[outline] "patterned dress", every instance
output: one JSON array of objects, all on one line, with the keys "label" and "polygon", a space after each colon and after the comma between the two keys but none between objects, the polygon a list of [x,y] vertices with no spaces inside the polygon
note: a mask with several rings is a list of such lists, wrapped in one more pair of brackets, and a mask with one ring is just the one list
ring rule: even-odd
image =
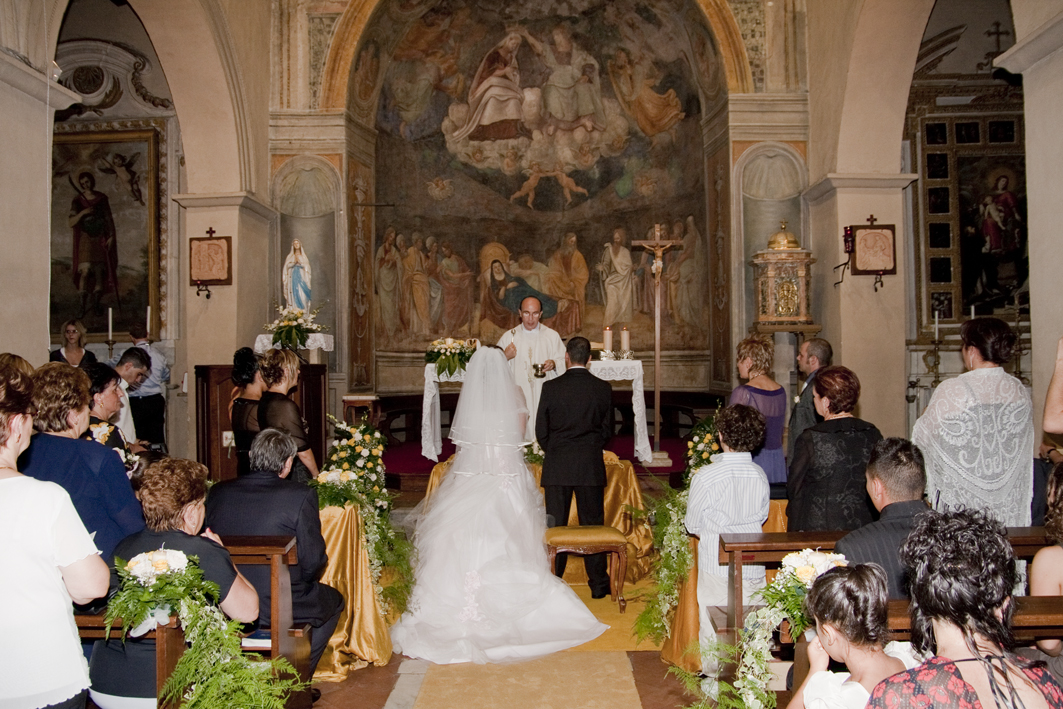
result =
[{"label": "patterned dress", "polygon": [[[983,709],[973,687],[963,679],[955,662],[946,658],[934,656],[919,666],[892,676],[879,683],[874,689],[867,705],[868,709],[897,709],[910,707],[970,709]],[[1048,706],[1054,709],[1063,709],[1063,690],[1045,667],[1030,667],[1023,670],[1033,685],[1041,691]]]}]

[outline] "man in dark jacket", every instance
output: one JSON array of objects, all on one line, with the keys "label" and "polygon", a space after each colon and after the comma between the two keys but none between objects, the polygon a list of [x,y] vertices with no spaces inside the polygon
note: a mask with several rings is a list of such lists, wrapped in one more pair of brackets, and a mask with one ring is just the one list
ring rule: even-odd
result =
[{"label": "man in dark jacket", "polygon": [[[563,526],[567,524],[572,497],[575,496],[580,525],[604,525],[604,489],[606,482],[603,448],[612,437],[613,417],[610,384],[592,375],[586,367],[590,357],[590,342],[584,337],[573,337],[567,344],[565,357],[566,371],[562,376],[544,383],[535,424],[536,437],[544,452],[544,460],[541,484],[544,488],[547,516],[552,517],[551,526]],[[584,558],[593,598],[601,598],[609,594],[610,588],[605,554],[595,554]],[[557,575],[562,576],[566,563],[566,554],[557,556]]]},{"label": "man in dark jacket", "polygon": [[[299,563],[290,567],[293,621],[297,624],[310,624],[313,628],[311,636],[311,673],[315,669],[335,629],[344,605],[344,599],[336,589],[319,582],[328,560],[321,532],[317,493],[314,489],[287,479],[297,447],[293,439],[284,431],[268,428],[258,434],[250,450],[251,474],[216,484],[209,492],[206,507],[206,526],[218,535],[296,536]],[[247,565],[239,569],[258,591],[260,602],[259,624],[268,624],[271,614],[270,567],[261,565]]]}]

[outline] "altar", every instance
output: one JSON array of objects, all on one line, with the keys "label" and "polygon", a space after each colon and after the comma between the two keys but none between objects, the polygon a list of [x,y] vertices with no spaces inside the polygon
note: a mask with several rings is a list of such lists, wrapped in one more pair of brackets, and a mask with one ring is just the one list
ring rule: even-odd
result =
[{"label": "altar", "polygon": [[[614,360],[604,361],[592,360],[589,364],[590,373],[606,381],[632,381],[632,401],[635,423],[635,457],[645,465],[654,458],[648,435],[647,420],[644,392],[644,378],[643,365],[640,360]],[[425,381],[422,408],[422,456],[437,462],[442,448],[441,415],[439,388],[440,382],[463,382],[466,370],[460,370],[452,374],[439,377],[434,363],[427,363],[424,370]]]}]

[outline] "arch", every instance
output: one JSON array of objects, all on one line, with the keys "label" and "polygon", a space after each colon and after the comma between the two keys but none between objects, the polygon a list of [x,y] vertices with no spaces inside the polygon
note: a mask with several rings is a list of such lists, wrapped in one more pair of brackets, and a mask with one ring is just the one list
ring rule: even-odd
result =
[{"label": "arch", "polygon": [[[323,110],[342,110],[348,107],[350,101],[348,88],[350,76],[354,69],[354,58],[370,18],[379,4],[388,0],[353,0],[337,21],[324,67],[319,108]],[[740,29],[726,0],[694,0],[702,12],[719,45],[729,93],[748,93],[753,91],[752,73]]]},{"label": "arch", "polygon": [[283,208],[286,199],[293,189],[307,184],[299,179],[298,173],[311,171],[316,172],[314,183],[327,192],[330,204],[327,211],[341,212],[342,186],[341,178],[334,165],[329,161],[314,155],[297,155],[282,164],[272,179],[270,193],[272,204],[276,205],[278,211],[294,216],[318,216],[328,212],[312,209],[313,214],[296,214]]}]

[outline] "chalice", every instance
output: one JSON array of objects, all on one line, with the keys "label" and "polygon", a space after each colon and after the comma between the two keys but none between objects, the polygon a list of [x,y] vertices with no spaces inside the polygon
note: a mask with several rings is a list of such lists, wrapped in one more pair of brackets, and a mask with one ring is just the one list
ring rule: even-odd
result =
[{"label": "chalice", "polygon": [[537,378],[545,378],[546,374],[544,370],[544,364],[533,363],[532,365],[534,377]]}]

